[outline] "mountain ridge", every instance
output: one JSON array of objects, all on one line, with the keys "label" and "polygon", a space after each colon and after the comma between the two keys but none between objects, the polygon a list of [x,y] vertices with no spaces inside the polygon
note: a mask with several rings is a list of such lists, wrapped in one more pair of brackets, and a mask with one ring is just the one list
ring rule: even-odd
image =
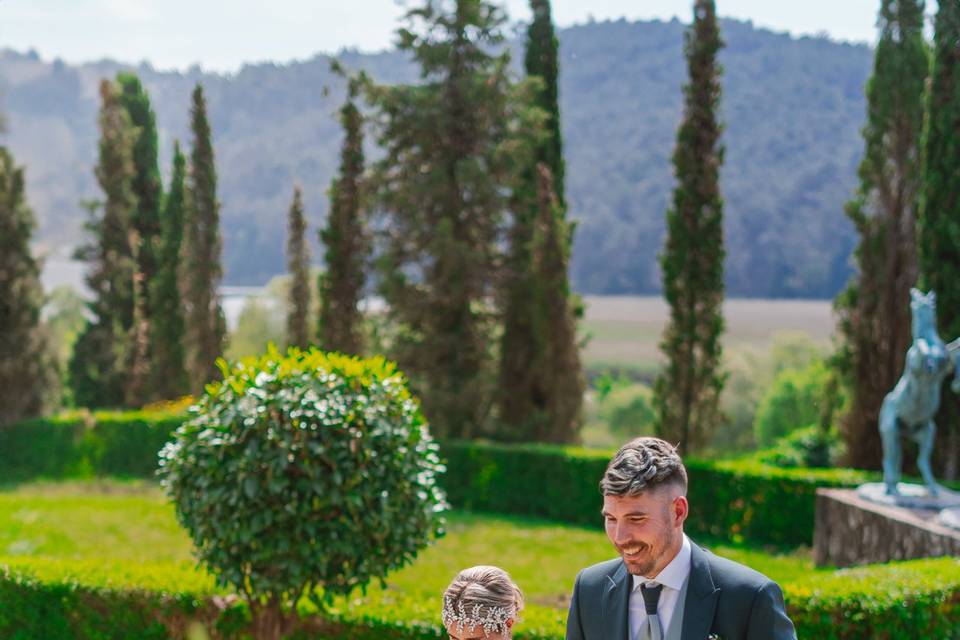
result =
[{"label": "mountain ridge", "polygon": [[[283,254],[286,210],[295,180],[303,184],[315,260],[320,253],[314,232],[327,213],[325,192],[335,169],[340,133],[334,116],[343,94],[342,84],[329,72],[326,53],[290,64],[254,63],[229,74],[208,73],[195,67],[182,72],[104,61],[75,66],[8,51],[0,52],[0,109],[7,114],[9,131],[2,139],[28,169],[28,195],[40,221],[38,239],[43,246],[79,244],[85,214],[78,201],[99,196],[93,176],[96,148],[96,82],[122,68],[139,72],[157,111],[161,143],[161,167],[166,175],[174,137],[187,142],[188,93],[196,81],[203,81],[209,102],[220,179],[227,284],[260,284],[286,268]],[[854,234],[842,206],[853,192],[862,145],[859,130],[864,118],[863,88],[873,59],[869,46],[767,31],[741,21],[723,20],[724,103],[726,162],[721,175],[725,199],[728,293],[739,297],[831,297],[849,277]],[[682,106],[681,86],[687,78],[682,49],[684,26],[680,21],[616,21],[587,23],[561,30],[561,107],[567,159],[570,212],[579,222],[570,273],[576,289],[587,294],[651,294],[660,290],[656,256],[663,242],[664,215],[673,186],[670,158]],[[415,69],[394,51],[367,53],[345,50],[336,55],[352,68],[364,68],[380,81],[414,81]]]}]

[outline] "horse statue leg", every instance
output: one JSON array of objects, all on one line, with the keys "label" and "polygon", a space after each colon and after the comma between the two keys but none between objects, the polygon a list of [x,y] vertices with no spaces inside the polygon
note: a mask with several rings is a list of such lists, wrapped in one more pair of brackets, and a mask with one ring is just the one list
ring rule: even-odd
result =
[{"label": "horse statue leg", "polygon": [[926,425],[916,433],[916,439],[919,445],[919,451],[917,461],[918,468],[927,486],[930,495],[936,497],[939,493],[940,487],[935,480],[931,468],[931,457],[936,431],[935,421],[931,418]]},{"label": "horse statue leg", "polygon": [[889,395],[884,399],[881,409],[879,419],[879,430],[881,435],[883,448],[883,472],[887,495],[895,496],[900,494],[897,485],[900,479],[901,463],[902,454],[900,440],[900,436],[895,407]]}]

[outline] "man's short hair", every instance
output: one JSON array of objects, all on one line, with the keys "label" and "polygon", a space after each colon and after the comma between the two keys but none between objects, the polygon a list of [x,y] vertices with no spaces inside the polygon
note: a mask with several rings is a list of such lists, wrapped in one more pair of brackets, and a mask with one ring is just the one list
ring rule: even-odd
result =
[{"label": "man's short hair", "polygon": [[605,496],[633,496],[645,491],[654,490],[662,486],[672,485],[678,487],[686,495],[688,482],[686,470],[675,447],[662,439],[651,437],[639,437],[623,445],[611,460],[600,482],[601,493]]}]

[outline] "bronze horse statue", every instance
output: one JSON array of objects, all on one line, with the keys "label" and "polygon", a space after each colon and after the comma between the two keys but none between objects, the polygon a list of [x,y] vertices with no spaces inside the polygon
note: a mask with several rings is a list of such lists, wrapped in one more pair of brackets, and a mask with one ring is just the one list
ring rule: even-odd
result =
[{"label": "bronze horse statue", "polygon": [[936,430],[934,417],[939,408],[942,382],[952,371],[956,374],[950,388],[960,394],[960,337],[947,345],[939,336],[936,327],[936,295],[934,291],[924,294],[914,287],[911,291],[912,333],[913,342],[907,352],[904,372],[893,390],[886,395],[880,410],[879,426],[883,447],[883,471],[886,494],[894,496],[899,494],[897,486],[901,472],[902,461],[901,436],[911,437],[919,446],[917,464],[930,495],[936,497],[941,489],[934,479],[930,464]]}]

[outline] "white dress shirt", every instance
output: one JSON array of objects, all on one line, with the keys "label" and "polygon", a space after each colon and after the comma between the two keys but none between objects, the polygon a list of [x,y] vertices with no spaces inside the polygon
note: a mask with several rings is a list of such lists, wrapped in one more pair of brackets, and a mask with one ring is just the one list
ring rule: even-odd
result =
[{"label": "white dress shirt", "polygon": [[691,542],[684,533],[681,549],[675,556],[654,579],[633,575],[633,587],[629,599],[629,617],[630,639],[635,638],[646,622],[647,616],[644,602],[640,587],[646,584],[659,584],[663,586],[658,604],[658,614],[664,636],[667,634],[680,592],[689,576],[691,568]]}]

